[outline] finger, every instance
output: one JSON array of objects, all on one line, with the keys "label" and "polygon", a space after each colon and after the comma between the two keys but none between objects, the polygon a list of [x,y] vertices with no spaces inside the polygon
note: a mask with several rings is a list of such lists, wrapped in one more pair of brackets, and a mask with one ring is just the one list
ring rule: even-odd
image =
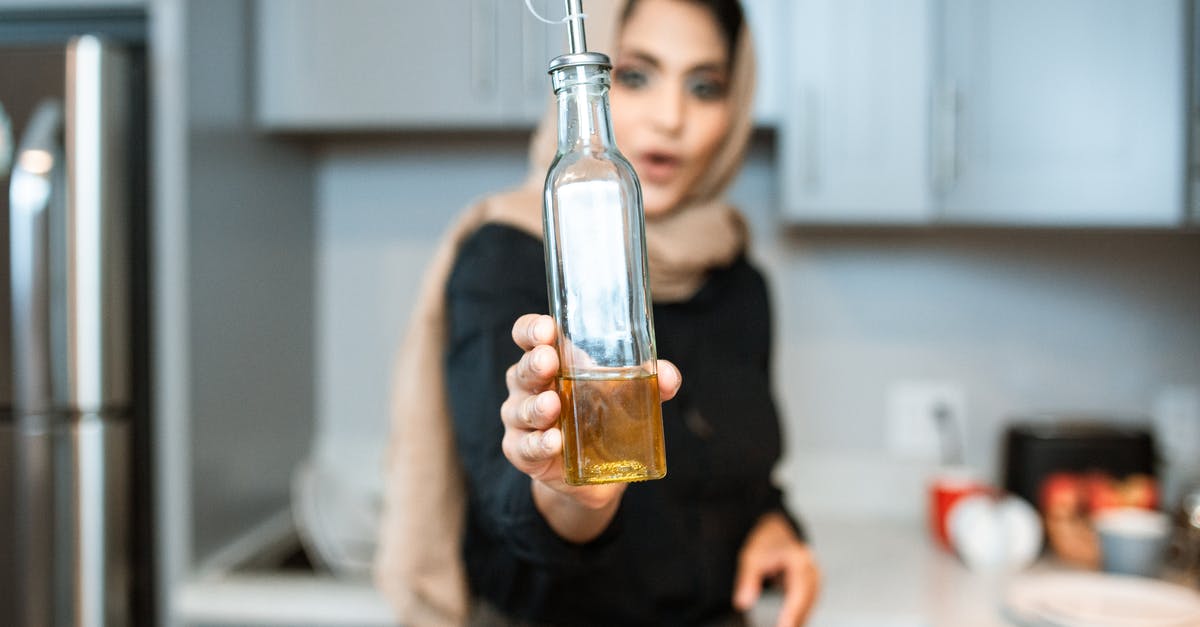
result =
[{"label": "finger", "polygon": [[543,430],[555,425],[558,419],[561,406],[561,402],[556,392],[549,390],[540,393],[523,397],[509,397],[501,407],[501,416],[503,421],[508,428],[523,430]]},{"label": "finger", "polygon": [[756,603],[761,593],[764,574],[759,564],[743,559],[738,569],[734,591],[733,604],[738,610],[747,611]]},{"label": "finger", "polygon": [[560,455],[562,442],[561,432],[557,428],[544,431],[509,431],[505,436],[502,442],[502,448],[506,456],[516,467],[524,472],[529,472],[535,467]]},{"label": "finger", "polygon": [[797,558],[788,560],[783,578],[784,590],[784,597],[777,622],[777,627],[794,627],[803,624],[814,601],[819,583],[819,573],[809,558],[805,555]]},{"label": "finger", "polygon": [[506,382],[511,396],[522,392],[527,393],[541,392],[549,387],[558,371],[559,366],[557,352],[552,346],[540,345],[525,353],[517,363],[506,374]]},{"label": "finger", "polygon": [[523,350],[528,351],[539,345],[553,344],[556,336],[554,319],[549,316],[542,314],[524,314],[514,324],[512,331],[512,337],[515,343]]},{"label": "finger", "polygon": [[678,368],[671,361],[659,359],[658,362],[658,378],[660,390],[660,396],[661,400],[666,401],[671,399],[676,395],[682,384],[682,376]]}]

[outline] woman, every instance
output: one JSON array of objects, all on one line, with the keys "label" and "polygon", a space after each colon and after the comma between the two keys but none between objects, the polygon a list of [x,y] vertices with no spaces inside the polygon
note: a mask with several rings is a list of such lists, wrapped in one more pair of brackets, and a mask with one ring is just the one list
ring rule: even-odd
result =
[{"label": "woman", "polygon": [[[734,0],[634,0],[621,10],[615,47],[592,47],[615,52],[611,104],[618,145],[634,165],[642,185],[658,350],[680,364],[659,363],[663,416],[670,473],[666,479],[642,484],[571,487],[562,482],[561,434],[555,426],[560,407],[553,385],[558,367],[552,318],[528,313],[547,309],[539,191],[553,151],[553,121],[544,124],[533,141],[531,178],[523,188],[486,199],[460,222],[435,260],[399,368],[392,477],[377,579],[409,624],[456,623],[468,618],[474,624],[627,625],[735,625],[757,599],[764,579],[778,579],[785,595],[779,625],[801,624],[816,595],[816,564],[769,477],[780,453],[778,422],[769,389],[769,312],[764,281],[744,257],[745,229],[738,213],[720,199],[740,165],[751,127],[752,58],[740,8]],[[588,19],[589,40],[604,42],[603,19]],[[440,417],[453,421],[452,437]],[[681,388],[680,369],[690,385]],[[588,11],[607,8],[594,1]]]}]

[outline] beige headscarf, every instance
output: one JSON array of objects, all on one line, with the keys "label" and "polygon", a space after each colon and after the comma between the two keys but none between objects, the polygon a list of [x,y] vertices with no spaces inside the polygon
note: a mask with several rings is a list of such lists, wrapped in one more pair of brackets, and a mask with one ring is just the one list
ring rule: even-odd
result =
[{"label": "beige headscarf", "polygon": [[[392,435],[386,467],[386,492],[375,572],[376,583],[406,626],[459,625],[466,621],[469,599],[461,553],[465,492],[454,443],[442,364],[446,336],[444,290],[459,244],[484,223],[505,223],[542,238],[542,185],[556,149],[556,114],[552,106],[531,138],[530,175],[520,187],[485,198],[468,209],[444,237],[426,273],[399,355],[393,382]],[[739,212],[721,198],[741,166],[752,128],[752,100],[754,88],[754,57],[748,30],[742,29],[729,88],[733,117],[731,129],[694,194],[679,209],[647,221],[646,229],[651,291],[656,302],[684,301],[698,290],[710,269],[730,264],[745,247],[746,229]],[[590,49],[614,55],[618,24],[626,0],[589,3],[587,25]]]}]

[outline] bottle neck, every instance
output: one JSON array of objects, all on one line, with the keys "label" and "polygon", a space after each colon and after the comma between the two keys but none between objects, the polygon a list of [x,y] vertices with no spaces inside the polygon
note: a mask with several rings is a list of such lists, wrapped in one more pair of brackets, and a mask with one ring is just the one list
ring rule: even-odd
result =
[{"label": "bottle neck", "polygon": [[563,69],[555,79],[558,119],[558,145],[557,150],[560,154],[580,150],[615,150],[615,141],[609,108],[608,95],[609,87],[607,70],[584,66]]}]

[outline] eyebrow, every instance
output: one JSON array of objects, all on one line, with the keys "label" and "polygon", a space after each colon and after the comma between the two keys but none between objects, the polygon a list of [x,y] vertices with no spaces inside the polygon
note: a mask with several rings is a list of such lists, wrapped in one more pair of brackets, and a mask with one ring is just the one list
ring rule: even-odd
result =
[{"label": "eyebrow", "polygon": [[[699,71],[720,73],[727,71],[726,64],[715,61],[707,61],[688,68],[687,73]],[[656,57],[651,54],[642,51],[634,50],[628,53],[629,57],[647,64],[656,69],[661,69],[662,65]]]}]

